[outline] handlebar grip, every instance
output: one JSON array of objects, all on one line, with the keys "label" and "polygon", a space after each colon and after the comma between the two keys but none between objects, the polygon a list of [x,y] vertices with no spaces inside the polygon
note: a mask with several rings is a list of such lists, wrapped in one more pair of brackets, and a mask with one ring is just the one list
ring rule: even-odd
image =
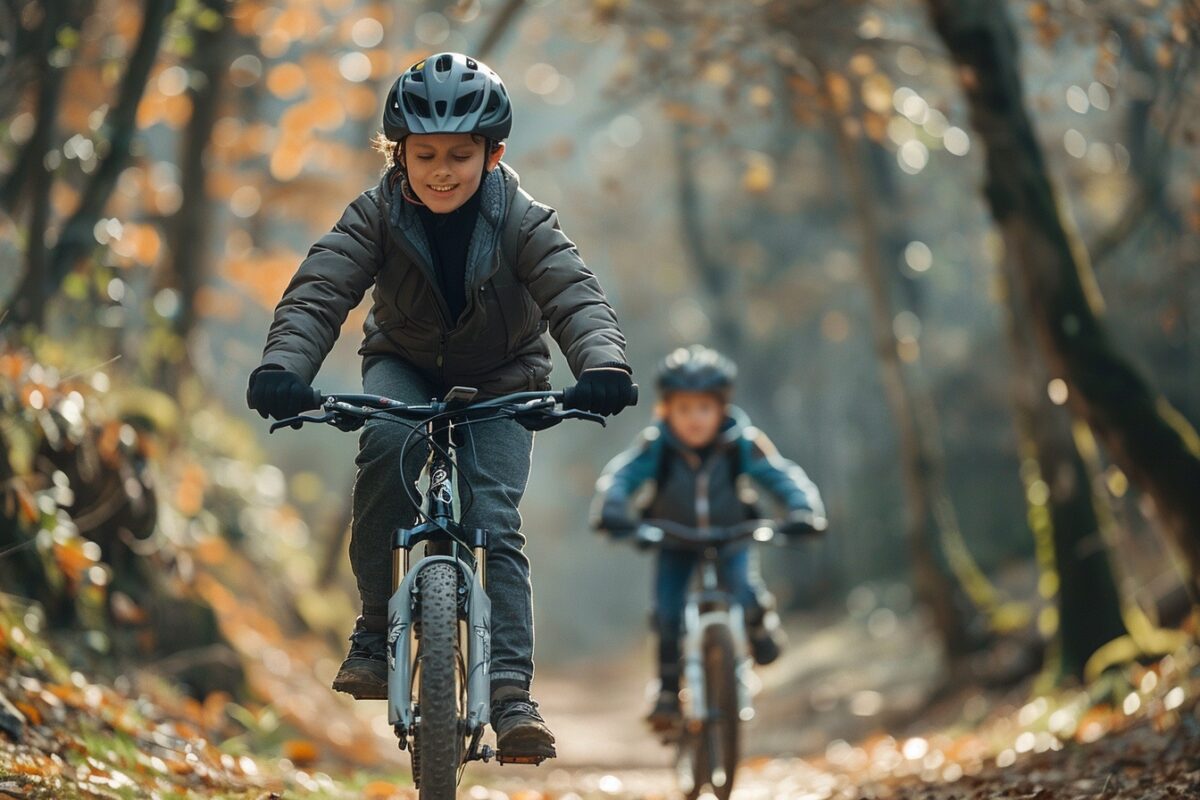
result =
[{"label": "handlebar grip", "polygon": [[320,390],[314,387],[311,389],[312,393],[312,409],[318,409],[322,407],[324,399]]},{"label": "handlebar grip", "polygon": [[[563,389],[561,402],[564,409],[572,409],[576,407],[575,403],[576,397],[576,386],[570,386]],[[637,406],[639,397],[639,388],[637,384],[632,384],[632,399],[631,406]]]}]

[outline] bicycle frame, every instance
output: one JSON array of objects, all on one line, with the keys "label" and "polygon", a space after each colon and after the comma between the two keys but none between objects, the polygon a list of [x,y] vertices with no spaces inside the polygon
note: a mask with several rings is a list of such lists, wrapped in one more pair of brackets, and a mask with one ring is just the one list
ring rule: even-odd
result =
[{"label": "bicycle frame", "polygon": [[[482,529],[465,531],[454,517],[454,469],[448,454],[453,451],[452,423],[442,419],[427,424],[434,445],[428,464],[429,484],[426,494],[427,504],[426,521],[412,528],[397,529],[393,542],[393,592],[388,609],[388,719],[404,748],[416,721],[413,699],[414,661],[412,649],[414,639],[413,620],[416,579],[422,570],[433,563],[451,563],[461,574],[460,592],[466,595],[461,598],[460,613],[466,620],[466,694],[465,717],[462,721],[470,743],[463,761],[482,759],[491,755],[478,750],[483,729],[490,721],[490,698],[491,604],[486,592],[486,558],[490,532]],[[421,542],[426,542],[426,553],[410,567],[411,550]],[[468,548],[472,551],[471,563],[463,558],[461,551]]]},{"label": "bicycle frame", "polygon": [[707,630],[719,626],[729,627],[735,648],[740,721],[748,721],[754,717],[753,697],[757,690],[743,610],[721,586],[716,563],[717,551],[713,549],[704,553],[700,571],[699,586],[689,592],[685,608],[682,647],[683,676],[688,692],[682,708],[685,726],[693,727],[714,718],[715,710],[707,707],[707,679],[704,661],[703,644]]},{"label": "bicycle frame", "polygon": [[[426,470],[429,476],[425,507],[415,527],[397,529],[392,540],[393,593],[389,600],[386,644],[388,676],[388,720],[396,733],[401,749],[409,749],[409,736],[418,736],[424,727],[412,695],[423,646],[413,623],[422,613],[436,607],[439,621],[450,616],[442,606],[421,607],[422,574],[432,565],[440,575],[449,564],[455,575],[453,618],[457,627],[456,663],[449,667],[452,681],[457,670],[462,676],[463,686],[457,686],[456,735],[466,739],[456,769],[473,760],[487,761],[496,755],[502,763],[541,763],[517,758],[509,762],[481,742],[485,726],[490,722],[491,604],[486,592],[487,553],[491,534],[485,529],[464,529],[454,513],[454,429],[460,416],[462,426],[491,419],[507,419],[542,430],[569,419],[586,420],[604,425],[603,416],[574,407],[574,390],[516,392],[474,404],[475,388],[453,387],[442,400],[413,406],[381,395],[313,393],[311,409],[323,412],[318,415],[300,414],[273,422],[271,432],[287,427],[298,428],[306,424],[330,424],[344,431],[358,430],[370,419],[393,416],[424,419],[422,439],[431,445]],[[437,730],[444,735],[451,720],[446,708],[437,711]],[[412,565],[412,548],[425,542],[424,555]],[[447,669],[443,639],[438,636],[439,665]],[[416,767],[418,754],[413,747],[414,780],[418,780]],[[447,590],[445,575],[441,575],[440,596]],[[449,701],[436,682],[443,707]],[[467,416],[467,409],[492,416]],[[633,387],[633,401],[636,405],[637,387]]]}]

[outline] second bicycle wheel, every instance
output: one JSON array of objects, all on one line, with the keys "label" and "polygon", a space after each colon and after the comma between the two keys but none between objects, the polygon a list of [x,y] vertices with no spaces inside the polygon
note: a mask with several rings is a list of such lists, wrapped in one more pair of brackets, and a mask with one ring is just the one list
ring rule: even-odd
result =
[{"label": "second bicycle wheel", "polygon": [[459,723],[458,650],[459,643],[457,587],[459,574],[454,564],[436,563],[423,567],[417,579],[420,624],[418,700],[419,716],[415,745],[418,749],[415,761],[420,800],[453,800],[456,794],[458,775],[463,753],[463,738]]},{"label": "second bicycle wheel", "polygon": [[703,645],[706,684],[705,691],[706,720],[700,730],[686,736],[692,739],[691,744],[694,785],[688,793],[689,798],[700,797],[706,785],[719,800],[728,800],[732,791],[735,774],[740,757],[740,727],[736,667],[736,654],[730,629],[723,625],[714,625],[706,630]]}]

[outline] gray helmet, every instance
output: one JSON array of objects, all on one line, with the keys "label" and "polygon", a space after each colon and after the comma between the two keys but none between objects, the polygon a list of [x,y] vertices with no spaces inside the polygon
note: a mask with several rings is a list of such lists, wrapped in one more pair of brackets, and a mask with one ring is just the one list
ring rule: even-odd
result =
[{"label": "gray helmet", "polygon": [[410,134],[451,133],[471,133],[498,142],[508,137],[512,124],[511,104],[503,83],[498,75],[483,63],[462,54],[448,52],[434,55],[416,63],[398,77],[388,94],[383,116],[384,133],[391,140],[398,141]]},{"label": "gray helmet", "polygon": [[726,399],[731,396],[737,373],[737,366],[731,359],[712,349],[701,345],[695,345],[685,348],[679,348],[670,353],[658,367],[657,386],[660,393],[664,394],[675,391],[712,392]]}]

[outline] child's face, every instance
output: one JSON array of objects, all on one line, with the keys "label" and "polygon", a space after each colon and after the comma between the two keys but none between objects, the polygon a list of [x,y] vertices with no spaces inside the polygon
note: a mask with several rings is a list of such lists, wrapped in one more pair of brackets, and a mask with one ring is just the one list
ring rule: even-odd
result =
[{"label": "child's face", "polygon": [[712,393],[677,391],[669,394],[661,402],[661,410],[662,416],[671,432],[683,445],[693,449],[703,448],[711,444],[716,439],[726,415],[726,404]]},{"label": "child's face", "polygon": [[490,154],[485,153],[486,143],[482,137],[463,134],[414,134],[407,137],[404,146],[405,165],[411,188],[418,198],[434,213],[448,213],[462,206],[478,189],[486,166],[487,171],[494,169],[503,154],[503,144]]}]

